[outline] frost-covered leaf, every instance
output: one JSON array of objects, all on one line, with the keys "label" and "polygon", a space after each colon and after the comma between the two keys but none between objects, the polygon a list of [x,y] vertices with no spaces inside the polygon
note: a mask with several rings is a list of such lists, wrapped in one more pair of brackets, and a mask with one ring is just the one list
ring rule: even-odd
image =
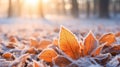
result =
[{"label": "frost-covered leaf", "polygon": [[116,40],[115,35],[113,33],[109,33],[104,35],[100,38],[99,43],[101,44],[106,43],[106,46],[111,46],[113,42],[114,43]]},{"label": "frost-covered leaf", "polygon": [[52,43],[54,45],[58,46],[58,39],[54,39]]},{"label": "frost-covered leaf", "polygon": [[92,32],[89,32],[85,39],[84,40],[84,56],[89,55],[90,55],[90,54],[97,46],[97,41]]},{"label": "frost-covered leaf", "polygon": [[57,56],[54,60],[56,65],[60,67],[65,67],[71,63],[71,61],[63,56]]},{"label": "frost-covered leaf", "polygon": [[15,58],[12,53],[7,52],[3,54],[3,55],[1,56],[7,60],[14,60]]},{"label": "frost-covered leaf", "polygon": [[111,60],[112,57],[110,53],[105,53],[107,54],[101,54],[95,57],[93,57],[96,62],[104,66],[107,62]]},{"label": "frost-covered leaf", "polygon": [[40,67],[39,63],[37,61],[33,60],[33,67]]},{"label": "frost-covered leaf", "polygon": [[41,49],[39,48],[44,49],[49,45],[52,44],[52,41],[45,39],[43,40],[41,40],[39,46],[38,44],[37,48]]},{"label": "frost-covered leaf", "polygon": [[30,46],[35,47],[36,47],[40,44],[39,43],[35,38],[31,38],[30,41]]},{"label": "frost-covered leaf", "polygon": [[17,41],[16,37],[14,36],[10,36],[9,38],[9,42],[11,42],[16,43]]},{"label": "frost-covered leaf", "polygon": [[49,49],[44,49],[38,56],[39,59],[42,59],[47,62],[52,62],[52,59],[56,57],[57,55],[57,54],[53,49],[47,48]]},{"label": "frost-covered leaf", "polygon": [[60,31],[59,35],[60,33],[59,40],[59,45],[60,49],[70,57],[73,59],[78,59],[80,57],[79,48],[80,50],[79,45],[79,44],[74,34],[67,29],[63,27],[62,26]]},{"label": "frost-covered leaf", "polygon": [[84,46],[82,42],[80,42],[80,56],[83,57],[84,55]]},{"label": "frost-covered leaf", "polygon": [[105,52],[102,53],[111,53],[112,55],[116,55],[120,53],[120,45],[116,45],[114,46],[109,48],[103,51]]},{"label": "frost-covered leaf", "polygon": [[37,52],[35,48],[32,47],[28,49],[27,52],[28,53],[32,54],[36,54]]},{"label": "frost-covered leaf", "polygon": [[93,57],[99,55],[101,52],[104,46],[104,44],[99,46],[91,53],[91,57],[92,55]]}]

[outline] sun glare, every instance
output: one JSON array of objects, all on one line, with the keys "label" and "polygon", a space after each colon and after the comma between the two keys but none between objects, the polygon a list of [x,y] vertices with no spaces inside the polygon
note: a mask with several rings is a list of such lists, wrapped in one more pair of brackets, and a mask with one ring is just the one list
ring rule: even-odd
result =
[{"label": "sun glare", "polygon": [[39,0],[25,0],[25,3],[29,5],[36,6]]}]

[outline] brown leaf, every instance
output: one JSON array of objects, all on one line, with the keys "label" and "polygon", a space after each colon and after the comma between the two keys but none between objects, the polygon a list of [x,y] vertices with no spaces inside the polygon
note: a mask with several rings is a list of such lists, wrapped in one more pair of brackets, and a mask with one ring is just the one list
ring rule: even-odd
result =
[{"label": "brown leaf", "polygon": [[17,41],[16,37],[14,36],[10,36],[9,38],[9,42],[11,42],[16,43]]},{"label": "brown leaf", "polygon": [[82,42],[80,42],[80,56],[83,57],[84,55],[84,46]]},{"label": "brown leaf", "polygon": [[109,48],[103,51],[105,52],[102,53],[110,53],[114,56],[120,53],[120,45],[116,45],[114,46]]},{"label": "brown leaf", "polygon": [[52,43],[54,45],[58,46],[58,39],[54,39]]},{"label": "brown leaf", "polygon": [[40,67],[38,62],[34,60],[33,61],[33,67]]},{"label": "brown leaf", "polygon": [[36,47],[39,49],[43,49],[47,48],[48,45],[52,44],[52,41],[45,39],[43,40],[41,40],[39,45]]},{"label": "brown leaf", "polygon": [[64,52],[70,57],[73,59],[78,59],[80,57],[79,48],[80,50],[79,44],[74,34],[65,28],[63,27],[61,27],[61,29],[59,39],[59,45],[60,49]]},{"label": "brown leaf", "polygon": [[91,56],[94,56],[92,57],[99,55],[101,52],[104,46],[104,45],[105,44],[101,45],[94,50],[91,54]]},{"label": "brown leaf", "polygon": [[120,37],[120,32],[118,32],[114,35],[117,37]]},{"label": "brown leaf", "polygon": [[28,49],[27,52],[28,53],[32,54],[36,54],[38,52],[35,50],[36,49],[32,47]]},{"label": "brown leaf", "polygon": [[12,53],[7,52],[3,54],[2,57],[7,60],[11,60],[9,61],[15,60],[15,58]]},{"label": "brown leaf", "polygon": [[46,49],[41,52],[38,57],[40,59],[42,59],[47,62],[52,62],[52,59],[56,57],[57,55],[57,54],[54,50],[49,48],[50,49]]},{"label": "brown leaf", "polygon": [[2,57],[6,58],[7,59],[11,58],[13,55],[10,53],[7,52],[3,54]]},{"label": "brown leaf", "polygon": [[95,49],[96,49],[97,45],[97,41],[92,32],[88,33],[88,34],[85,39],[84,42],[84,56],[89,55],[90,55],[91,52]]},{"label": "brown leaf", "polygon": [[60,67],[65,67],[71,63],[73,63],[71,61],[63,56],[57,56],[54,60],[56,65],[58,65]]},{"label": "brown leaf", "polygon": [[40,44],[39,43],[35,38],[31,38],[30,41],[30,46],[35,47],[36,47]]},{"label": "brown leaf", "polygon": [[111,33],[109,33],[104,35],[100,38],[99,43],[101,44],[106,43],[105,47],[106,46],[111,46],[113,42],[114,43],[116,40],[115,35]]}]

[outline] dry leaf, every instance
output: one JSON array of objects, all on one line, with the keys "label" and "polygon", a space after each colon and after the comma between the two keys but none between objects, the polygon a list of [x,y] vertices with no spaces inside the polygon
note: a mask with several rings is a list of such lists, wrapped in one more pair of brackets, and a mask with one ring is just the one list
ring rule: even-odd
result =
[{"label": "dry leaf", "polygon": [[118,32],[114,35],[117,37],[120,37],[120,32]]},{"label": "dry leaf", "polygon": [[101,45],[95,49],[91,54],[91,56],[94,56],[92,57],[99,55],[101,52],[104,46],[105,45]]},{"label": "dry leaf", "polygon": [[84,42],[84,56],[89,55],[90,55],[90,54],[97,46],[97,41],[92,32],[88,33],[88,34],[85,39]]},{"label": "dry leaf", "polygon": [[110,33],[109,33],[104,35],[100,38],[99,43],[101,44],[106,43],[105,47],[106,46],[112,46],[110,45],[116,41],[115,36],[114,34]]},{"label": "dry leaf", "polygon": [[47,62],[52,62],[52,59],[56,57],[57,55],[57,54],[54,50],[49,48],[50,49],[46,49],[41,52],[38,57],[40,59],[42,59]]},{"label": "dry leaf", "polygon": [[56,65],[58,65],[60,67],[65,67],[71,63],[73,63],[71,61],[63,56],[57,56],[54,60]]},{"label": "dry leaf", "polygon": [[16,37],[12,36],[9,37],[9,42],[11,42],[16,43],[17,41]]},{"label": "dry leaf", "polygon": [[54,39],[52,43],[54,45],[58,46],[58,39]]},{"label": "dry leaf", "polygon": [[79,48],[80,50],[79,44],[74,34],[65,28],[63,27],[61,27],[61,30],[59,38],[59,45],[60,49],[64,52],[70,57],[73,59],[78,59],[80,57]]},{"label": "dry leaf", "polygon": [[115,56],[116,55],[120,53],[120,45],[116,45],[104,51],[103,53],[110,53]]},{"label": "dry leaf", "polygon": [[84,46],[82,42],[80,42],[80,56],[83,57],[84,55]]},{"label": "dry leaf", "polygon": [[40,67],[38,62],[34,60],[33,61],[33,67]]},{"label": "dry leaf", "polygon": [[31,38],[30,41],[30,46],[35,47],[36,47],[40,44],[39,43],[35,38]]},{"label": "dry leaf", "polygon": [[36,49],[32,47],[28,49],[27,52],[28,53],[32,54],[36,54],[38,52],[35,50]]},{"label": "dry leaf", "polygon": [[1,56],[7,60],[14,60],[16,58],[13,56],[14,55],[8,52],[5,53]]},{"label": "dry leaf", "polygon": [[52,41],[45,39],[43,40],[41,40],[39,46],[38,44],[37,48],[45,49],[48,45],[52,44]]}]

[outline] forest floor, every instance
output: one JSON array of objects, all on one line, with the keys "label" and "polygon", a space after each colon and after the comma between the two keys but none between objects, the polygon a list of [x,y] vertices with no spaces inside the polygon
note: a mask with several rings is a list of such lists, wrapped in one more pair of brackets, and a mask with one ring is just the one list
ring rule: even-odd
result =
[{"label": "forest floor", "polygon": [[[44,40],[47,41],[42,43],[45,44],[46,42],[50,44],[53,44],[54,39],[58,39],[59,38],[59,34],[61,25],[69,29],[72,33],[76,35],[79,40],[86,36],[89,31],[92,31],[95,36],[99,35],[100,34],[97,39],[101,37],[103,34],[111,32],[115,34],[119,34],[119,36],[115,39],[118,41],[114,43],[116,44],[120,44],[120,24],[120,20],[118,19],[97,19],[99,18],[93,19],[80,19],[68,18],[60,16],[58,17],[49,17],[46,19],[27,19],[21,18],[23,19],[18,18],[4,19],[0,19],[0,44],[1,42],[0,49],[0,61],[2,61],[2,63],[0,63],[0,67],[5,67],[17,65],[21,67],[24,67],[26,64],[27,62],[27,67],[29,67],[29,66],[31,63],[34,67],[38,67],[41,66],[39,65],[45,66],[41,61],[36,59],[38,55],[38,54],[29,55],[32,56],[31,58],[26,61],[25,59],[26,55],[27,57],[26,52],[30,54],[34,52],[29,52],[29,50],[36,51],[38,50],[30,49],[27,47],[31,47],[31,40],[33,37],[33,42],[35,38],[35,40],[40,41]],[[86,59],[93,63],[89,63],[86,61],[85,62],[86,63],[92,67],[103,67],[100,65],[106,65],[109,67],[110,64],[113,63],[111,66],[112,67],[114,67],[119,64],[113,62],[113,60],[110,61],[111,57],[109,60],[104,57],[106,56],[109,58],[108,56],[110,55],[106,54],[105,56],[103,55],[102,61],[105,59],[103,58],[107,59],[105,61],[109,63],[107,64],[108,63],[101,64],[100,62],[97,66],[96,63],[98,62],[95,62],[92,60],[86,58]],[[32,58],[36,62],[40,62],[42,63],[38,64],[39,66],[37,66],[33,65],[34,63],[30,60]],[[53,66],[57,67],[53,64],[51,65],[51,63],[45,63],[51,66]],[[18,46],[14,45],[14,43],[20,44]],[[117,55],[118,60],[120,57],[120,55]],[[24,59],[24,60],[17,60],[21,58]],[[70,61],[66,61],[66,64],[70,63],[68,62]],[[116,56],[112,57],[113,58],[115,57],[114,61],[115,59],[116,61]],[[45,46],[41,46],[45,48],[47,47]],[[44,49],[40,47],[40,51],[42,49]],[[14,53],[18,52],[18,55]],[[84,66],[82,67],[86,67],[86,65],[82,65]],[[22,61],[24,63],[19,63]],[[34,56],[36,57],[33,58],[33,55]],[[81,59],[81,60],[85,59],[85,58]],[[64,61],[66,59],[65,57]],[[57,65],[60,66],[60,64]],[[39,53],[42,51],[38,52]],[[91,65],[94,64],[93,66]],[[28,45],[29,43],[30,45]],[[13,57],[14,55],[14,59]],[[69,60],[68,58],[67,60]],[[80,62],[79,60],[78,62]],[[31,65],[30,67],[32,67]],[[72,65],[71,67],[73,67]],[[34,43],[33,44],[34,46]],[[20,45],[21,44],[23,45]],[[48,47],[48,44],[47,45]],[[120,63],[120,60],[119,61]],[[9,62],[10,61],[12,62]],[[77,64],[77,61],[76,62]],[[83,63],[84,64],[84,61]],[[11,63],[13,64],[10,64]],[[79,67],[79,64],[78,65]]]}]

